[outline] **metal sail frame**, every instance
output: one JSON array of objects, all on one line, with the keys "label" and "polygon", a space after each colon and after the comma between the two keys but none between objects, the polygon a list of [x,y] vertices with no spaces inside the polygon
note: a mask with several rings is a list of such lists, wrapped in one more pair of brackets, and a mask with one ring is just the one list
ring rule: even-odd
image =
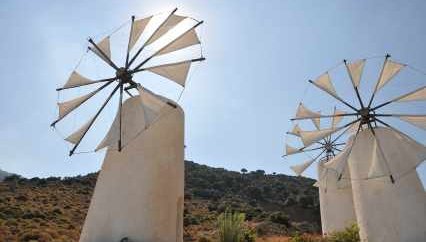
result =
[{"label": "metal sail frame", "polygon": [[[357,119],[350,123],[355,123],[359,122],[357,131],[355,132],[354,141],[355,141],[360,131],[366,129],[370,130],[377,143],[377,146],[382,155],[389,173],[389,177],[392,183],[396,183],[389,166],[389,165],[385,155],[384,155],[382,147],[379,142],[374,129],[379,126],[379,124],[389,128],[408,137],[406,134],[385,122],[382,118],[387,117],[426,117],[426,114],[406,114],[384,113],[379,112],[381,108],[397,101],[412,94],[416,93],[422,90],[424,90],[425,86],[416,89],[385,102],[377,105],[372,105],[375,97],[379,88],[380,81],[385,70],[386,64],[390,59],[391,55],[387,54],[385,56],[383,65],[381,69],[379,77],[366,106],[360,95],[358,88],[355,84],[351,73],[349,69],[347,60],[343,60],[344,65],[345,65],[355,93],[356,94],[359,106],[358,108],[339,97],[339,96],[330,94],[330,92],[310,79],[309,82],[340,102],[344,105],[350,108],[353,112],[341,114],[323,115],[308,117],[296,117],[291,119],[292,121],[297,120],[302,120],[318,118],[353,117]],[[389,77],[388,81],[398,74],[401,68],[406,66],[405,64],[401,64],[402,67]],[[342,174],[339,174],[338,180],[342,179]],[[361,81],[362,70],[359,72]],[[349,155],[352,150],[351,148],[349,151]],[[424,102],[424,99],[420,100]]]},{"label": "metal sail frame", "polygon": [[[75,110],[85,102],[115,81],[119,82],[118,83],[108,97],[97,111],[95,115],[88,124],[88,128],[84,132],[79,140],[74,145],[69,154],[71,157],[79,145],[98,117],[115,93],[119,90],[119,102],[118,106],[119,120],[119,130],[118,151],[122,151],[122,112],[123,96],[124,92],[131,96],[133,96],[129,90],[138,87],[139,84],[133,80],[133,75],[140,72],[146,71],[150,68],[171,65],[176,65],[182,63],[188,62],[190,63],[204,61],[205,59],[200,52],[201,57],[167,64],[152,66],[154,67],[144,68],[145,64],[162,51],[178,40],[183,36],[203,23],[203,21],[198,21],[192,18],[190,18],[196,22],[193,26],[176,37],[160,49],[143,60],[134,68],[130,67],[150,41],[159,31],[177,10],[175,7],[167,16],[132,57],[130,54],[130,43],[134,29],[135,16],[131,16],[131,24],[124,67],[118,67],[116,63],[89,37],[88,42],[92,45],[87,48],[95,53],[99,58],[116,71],[116,76],[114,77],[97,80],[82,84],[73,85],[66,87],[57,88],[56,91],[60,91],[106,82],[106,83],[94,91],[92,95],[63,116],[52,122],[51,126],[53,127],[66,116]],[[176,108],[175,104],[167,102],[171,107]],[[171,29],[175,28],[177,26],[173,26]],[[179,49],[185,48],[184,46]],[[162,35],[167,34],[167,32]]]}]

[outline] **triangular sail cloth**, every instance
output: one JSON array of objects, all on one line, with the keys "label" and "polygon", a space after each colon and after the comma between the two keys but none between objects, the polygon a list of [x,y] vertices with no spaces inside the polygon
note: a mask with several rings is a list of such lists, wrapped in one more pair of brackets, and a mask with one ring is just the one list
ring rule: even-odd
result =
[{"label": "triangular sail cloth", "polygon": [[171,43],[165,48],[158,53],[158,55],[160,55],[168,53],[182,49],[193,45],[200,44],[200,41],[197,35],[195,30],[193,29],[184,34],[180,37],[175,40]]},{"label": "triangular sail cloth", "polygon": [[129,50],[131,50],[134,46],[138,40],[148,24],[152,18],[152,16],[145,18],[134,21],[133,26],[132,32],[129,43]]},{"label": "triangular sail cloth", "polygon": [[410,93],[400,96],[393,101],[400,102],[419,101],[423,101],[426,100],[426,86],[423,87]]},{"label": "triangular sail cloth", "polygon": [[[97,44],[98,48],[110,59],[111,59],[110,40],[110,36],[108,36],[106,37],[98,43]],[[98,56],[106,62],[109,63],[110,61],[95,47],[91,47],[90,49]]]},{"label": "triangular sail cloth", "polygon": [[333,96],[337,98],[339,98],[332,82],[330,76],[328,72],[326,72],[314,81],[313,84]]},{"label": "triangular sail cloth", "polygon": [[406,66],[406,65],[395,62],[389,59],[386,59],[380,76],[377,83],[377,87],[375,91],[379,90],[380,89],[391,80],[394,76],[398,74],[401,69]]},{"label": "triangular sail cloth", "polygon": [[69,78],[63,87],[64,88],[75,87],[77,86],[89,84],[93,82],[93,81],[83,76],[76,71],[73,71]]},{"label": "triangular sail cloth", "polygon": [[302,131],[298,124],[295,124],[292,130],[287,133],[297,136],[301,137],[300,136],[300,132]]},{"label": "triangular sail cloth", "polygon": [[328,136],[337,131],[339,130],[337,129],[322,129],[324,130],[305,131],[301,131],[300,134],[304,146],[308,146]]},{"label": "triangular sail cloth", "polygon": [[302,152],[300,149],[297,149],[287,144],[286,143],[285,151],[287,156],[290,155]]},{"label": "triangular sail cloth", "polygon": [[191,61],[183,61],[185,62],[174,63],[151,67],[146,69],[147,70],[154,73],[173,81],[182,86],[185,86],[185,84],[191,64]]},{"label": "triangular sail cloth", "polygon": [[364,59],[360,60],[358,60],[351,63],[347,63],[347,69],[354,87],[359,87],[363,70],[365,63],[366,60]]},{"label": "triangular sail cloth", "polygon": [[315,160],[313,159],[311,160],[309,160],[303,163],[298,165],[290,166],[291,169],[299,176],[310,166],[312,165]]},{"label": "triangular sail cloth", "polygon": [[149,41],[146,42],[145,45],[148,45],[154,42],[164,35],[170,30],[177,26],[180,22],[186,18],[186,17],[173,14],[174,15],[169,16],[169,17],[160,27],[149,40]]},{"label": "triangular sail cloth", "polygon": [[62,103],[58,103],[59,112],[59,116],[58,118],[60,119],[64,117],[82,104],[90,98],[97,93],[97,91],[93,91],[95,92],[92,92],[74,99],[63,102]]},{"label": "triangular sail cloth", "polygon": [[426,116],[399,116],[398,118],[402,120],[420,128],[426,130]]},{"label": "triangular sail cloth", "polygon": [[319,128],[320,130],[320,118],[321,114],[318,112],[314,112],[310,110],[303,105],[303,103],[300,103],[297,109],[296,114],[296,118],[310,118],[318,130]]},{"label": "triangular sail cloth", "polygon": [[89,129],[91,125],[93,122],[93,118],[88,121],[76,131],[70,135],[66,138],[64,139],[67,141],[73,144],[75,144],[79,143],[82,138]]}]

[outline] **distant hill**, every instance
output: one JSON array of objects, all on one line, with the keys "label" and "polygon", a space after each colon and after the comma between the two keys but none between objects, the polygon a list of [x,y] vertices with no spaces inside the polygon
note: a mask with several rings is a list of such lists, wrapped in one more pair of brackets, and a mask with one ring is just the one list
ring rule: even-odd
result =
[{"label": "distant hill", "polygon": [[[315,180],[278,174],[270,175],[261,170],[249,172],[245,174],[207,166],[188,161],[185,164],[185,210],[184,215],[185,241],[197,241],[201,237],[217,239],[216,224],[217,216],[227,208],[245,213],[248,220],[248,224],[256,230],[259,236],[285,235],[297,232],[313,232],[318,233],[320,229],[320,219],[318,195],[317,189],[312,186]],[[60,178],[52,177],[44,179],[37,178],[27,179],[14,175],[7,178],[0,185],[0,237],[7,241],[77,241],[82,227],[96,181],[97,173],[67,178]]]},{"label": "distant hill", "polygon": [[12,173],[9,173],[2,170],[0,170],[0,181],[2,181],[7,177],[13,175]]}]

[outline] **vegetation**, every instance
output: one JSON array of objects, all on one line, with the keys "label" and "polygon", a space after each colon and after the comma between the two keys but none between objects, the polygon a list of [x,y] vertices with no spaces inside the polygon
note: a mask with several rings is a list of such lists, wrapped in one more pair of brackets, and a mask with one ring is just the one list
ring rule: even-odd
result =
[{"label": "vegetation", "polygon": [[357,224],[353,224],[341,231],[335,232],[325,237],[317,236],[309,234],[301,234],[303,235],[298,234],[298,233],[290,239],[290,242],[360,242],[359,231]]},{"label": "vegetation", "polygon": [[[259,237],[286,236],[296,233],[320,233],[320,221],[318,195],[317,190],[312,185],[315,180],[278,174],[270,175],[261,170],[242,173],[229,171],[221,168],[213,168],[186,161],[185,182],[184,241],[216,241],[220,238],[217,226],[217,217],[229,207],[229,211],[244,213],[245,217],[245,224],[248,231],[244,236],[255,235]],[[97,173],[67,178],[52,177],[44,179],[36,178],[28,179],[17,176],[10,176],[0,183],[0,237],[5,241],[64,241],[68,242],[77,241],[82,227],[96,181]]]},{"label": "vegetation", "polygon": [[219,236],[220,242],[242,242],[244,235],[244,230],[245,230],[244,226],[245,216],[243,213],[236,212],[232,213],[227,210],[224,213],[220,214],[218,218],[218,222]]}]

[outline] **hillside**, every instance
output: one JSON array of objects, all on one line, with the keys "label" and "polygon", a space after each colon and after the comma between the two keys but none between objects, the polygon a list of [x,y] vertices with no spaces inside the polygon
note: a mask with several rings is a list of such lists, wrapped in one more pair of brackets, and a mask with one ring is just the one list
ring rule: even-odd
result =
[{"label": "hillside", "polygon": [[[284,235],[293,233],[297,231],[310,232],[319,232],[320,228],[319,206],[317,189],[312,186],[315,180],[283,175],[267,175],[261,170],[250,172],[243,174],[226,170],[221,168],[213,168],[186,161],[185,213],[184,221],[185,229],[185,241],[196,241],[201,237],[216,238],[215,226],[217,215],[228,208],[246,213],[248,224],[256,230],[259,236]],[[97,173],[62,179],[54,177],[43,179],[36,178],[28,179],[12,176],[5,179],[0,185],[0,235],[1,241],[77,241],[85,217],[96,180]]]},{"label": "hillside", "polygon": [[6,172],[2,170],[0,170],[0,181],[2,181],[7,177],[13,174]]}]

